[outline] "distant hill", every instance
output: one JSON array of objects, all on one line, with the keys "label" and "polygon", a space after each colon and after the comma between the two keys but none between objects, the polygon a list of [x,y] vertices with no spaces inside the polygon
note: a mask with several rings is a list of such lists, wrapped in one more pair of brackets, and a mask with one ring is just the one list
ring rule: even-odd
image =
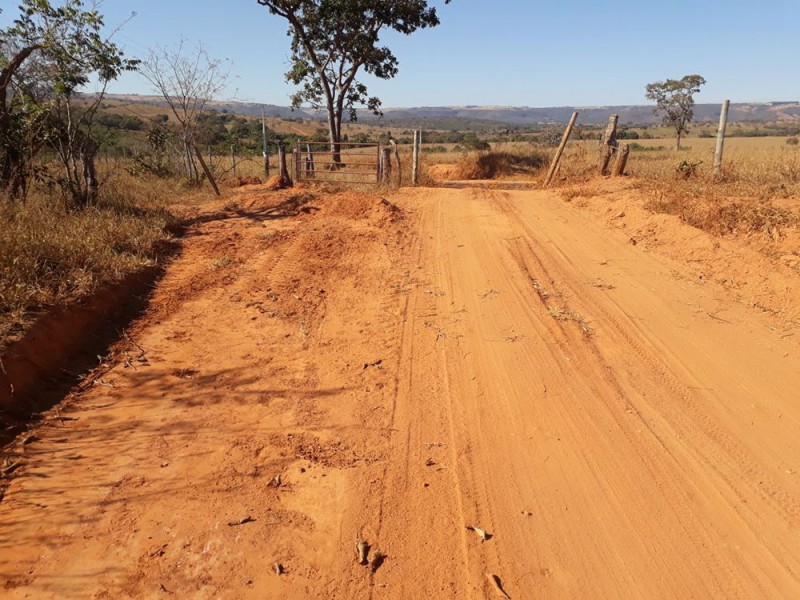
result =
[{"label": "distant hill", "polygon": [[[218,111],[224,111],[243,116],[261,116],[263,108],[266,116],[271,117],[278,117],[286,119],[294,119],[313,118],[302,110],[292,110],[291,108],[268,104],[262,104],[228,101],[211,101],[208,106]],[[167,108],[167,102],[160,96],[131,94],[106,94],[106,103],[115,104],[134,104],[147,105]]]},{"label": "distant hill", "polygon": [[[631,105],[627,106],[559,107],[534,108],[528,107],[471,106],[457,107],[432,107],[384,109],[384,120],[398,122],[425,119],[461,119],[491,121],[517,125],[550,124],[566,123],[574,111],[580,112],[580,122],[586,124],[601,124],[606,122],[611,114],[619,114],[621,123],[640,125],[659,123],[661,119],[654,114],[653,105]],[[729,113],[729,120],[733,122],[748,121],[773,122],[778,121],[793,121],[800,122],[800,102],[772,102],[768,103],[748,103],[732,104]],[[698,104],[695,108],[695,122],[718,122],[721,105],[713,104]],[[375,119],[372,115],[364,114],[362,118],[366,120]]]},{"label": "distant hill", "polygon": [[[567,123],[573,111],[580,111],[580,122],[584,124],[601,124],[606,122],[611,114],[619,114],[621,124],[647,125],[660,122],[660,118],[655,115],[652,105],[626,105],[628,106],[556,107],[456,106],[400,108],[385,108],[382,123],[399,126],[411,126],[445,120],[451,127],[457,122],[479,123],[518,126],[544,125]],[[794,101],[756,103],[732,103],[728,117],[731,122],[800,122],[800,102]],[[295,110],[281,106],[229,101],[209,103],[214,109],[244,116],[260,116],[263,107],[267,116],[288,119],[325,119],[325,112],[311,109]],[[108,96],[108,101],[167,106],[162,98],[155,96],[113,94]],[[716,104],[698,104],[695,108],[695,122],[716,123],[719,118],[720,106]],[[367,111],[359,111],[359,118],[374,125],[379,119]]]}]

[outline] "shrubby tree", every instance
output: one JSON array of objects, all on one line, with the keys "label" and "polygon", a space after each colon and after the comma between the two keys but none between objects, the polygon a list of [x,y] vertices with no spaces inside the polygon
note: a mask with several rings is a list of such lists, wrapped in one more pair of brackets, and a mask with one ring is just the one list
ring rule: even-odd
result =
[{"label": "shrubby tree", "polygon": [[219,194],[216,184],[196,145],[200,120],[205,113],[208,102],[216,98],[229,85],[231,66],[229,61],[211,57],[202,45],[192,48],[187,47],[186,41],[181,41],[175,49],[163,48],[150,51],[141,66],[141,72],[150,83],[155,91],[165,99],[177,121],[184,152],[187,178],[194,181],[200,180],[197,162],[201,164],[210,183],[215,190]]},{"label": "shrubby tree", "polygon": [[[92,123],[109,83],[123,72],[137,68],[138,60],[125,58],[122,51],[103,34],[104,20],[93,4],[87,8],[82,0],[65,0],[59,4],[46,0],[22,0],[17,17],[10,27],[0,31],[0,187],[11,197],[25,196],[35,159],[46,147],[54,150],[60,162],[59,174],[54,176],[69,204],[76,207],[86,206],[97,197],[98,182],[94,166],[98,145],[92,134]],[[99,84],[99,91],[75,104],[79,91],[89,83],[93,76]]]},{"label": "shrubby tree", "polygon": [[422,28],[434,27],[440,24],[436,9],[424,0],[257,0],[258,4],[269,9],[270,13],[284,18],[289,24],[288,34],[291,39],[291,66],[286,75],[287,81],[300,87],[292,97],[292,107],[297,108],[305,102],[316,108],[325,107],[328,121],[328,133],[334,164],[340,164],[340,155],[335,144],[341,141],[342,120],[346,111],[351,121],[357,120],[357,106],[364,106],[379,116],[381,104],[380,98],[369,95],[366,85],[356,79],[361,70],[380,79],[390,79],[396,76],[399,62],[389,47],[381,44],[380,33],[386,29],[409,35]]},{"label": "shrubby tree", "polygon": [[680,150],[681,138],[683,134],[688,132],[688,125],[693,120],[694,95],[699,92],[701,86],[706,84],[706,80],[701,75],[688,75],[679,80],[669,79],[664,81],[647,84],[646,89],[646,97],[656,103],[656,112],[663,114],[663,123],[676,131],[676,150]]}]

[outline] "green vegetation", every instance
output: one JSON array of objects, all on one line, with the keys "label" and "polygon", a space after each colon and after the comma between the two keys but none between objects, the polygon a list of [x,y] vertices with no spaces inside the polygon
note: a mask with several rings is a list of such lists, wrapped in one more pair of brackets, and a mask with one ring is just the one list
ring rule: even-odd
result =
[{"label": "green vegetation", "polygon": [[[286,20],[291,41],[291,66],[285,78],[299,89],[292,97],[292,106],[296,108],[305,103],[326,108],[330,143],[341,142],[343,116],[346,111],[350,121],[357,121],[357,106],[363,106],[376,115],[380,114],[381,100],[369,95],[366,85],[357,79],[360,70],[385,81],[394,78],[398,72],[398,60],[389,47],[382,45],[382,32],[394,32],[409,35],[420,29],[434,27],[440,24],[436,9],[423,0],[396,0],[389,2],[381,0],[257,0],[258,4],[268,8],[269,12]],[[332,148],[333,163],[340,163],[339,150]]]},{"label": "green vegetation", "polygon": [[[95,116],[102,102],[106,85],[125,71],[137,69],[138,60],[126,58],[118,47],[103,36],[103,18],[95,9],[85,10],[83,0],[66,0],[60,7],[47,0],[22,0],[17,17],[11,26],[0,32],[0,188],[14,199],[26,197],[32,177],[44,179],[60,190],[64,202],[73,207],[85,207],[97,200],[99,186],[95,165],[98,143],[92,131]],[[101,91],[77,105],[78,93],[93,78],[99,82]],[[53,153],[58,163],[56,168],[34,164],[37,157],[46,152]]]},{"label": "green vegetation", "polygon": [[688,126],[693,119],[694,95],[699,92],[701,86],[706,84],[706,80],[701,75],[688,75],[679,80],[668,79],[662,82],[649,83],[646,87],[646,97],[656,103],[656,111],[663,114],[663,123],[675,131],[676,139],[676,150],[680,150],[681,138],[683,134],[688,133]]}]

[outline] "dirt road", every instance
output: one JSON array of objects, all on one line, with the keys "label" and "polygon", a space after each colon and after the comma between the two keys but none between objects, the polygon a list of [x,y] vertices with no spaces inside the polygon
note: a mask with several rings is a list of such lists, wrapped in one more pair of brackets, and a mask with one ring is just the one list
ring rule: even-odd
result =
[{"label": "dirt road", "polygon": [[[87,389],[74,395],[13,449],[20,463],[0,505],[0,573],[7,598],[502,598],[800,598],[800,319],[797,274],[785,269],[765,275],[753,253],[670,221],[647,240],[621,225],[613,195],[579,207],[551,191],[403,190],[388,198],[244,192],[238,204],[199,216],[179,258],[153,293],[150,309]],[[359,540],[371,545],[366,567],[356,563]],[[734,273],[713,272],[715,264],[733,266]]]}]

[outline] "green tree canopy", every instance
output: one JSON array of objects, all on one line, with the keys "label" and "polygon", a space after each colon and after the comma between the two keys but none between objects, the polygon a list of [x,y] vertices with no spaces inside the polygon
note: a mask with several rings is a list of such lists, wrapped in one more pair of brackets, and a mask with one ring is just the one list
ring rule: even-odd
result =
[{"label": "green tree canopy", "polygon": [[[380,114],[381,100],[369,95],[366,85],[357,79],[359,72],[363,71],[380,79],[391,79],[397,75],[399,61],[390,48],[381,43],[380,34],[386,29],[409,35],[422,28],[436,27],[440,23],[436,9],[425,0],[396,0],[389,2],[382,0],[257,0],[258,4],[268,8],[271,13],[285,19],[289,25],[288,34],[291,38],[291,67],[286,76],[288,82],[300,87],[292,97],[293,108],[308,103],[317,108],[323,107],[327,109],[329,137],[332,144],[340,141],[343,115],[347,112],[350,120],[357,120],[356,107],[365,106],[376,114]],[[338,155],[334,150],[334,161],[338,163]]]},{"label": "green tree canopy", "polygon": [[88,130],[103,92],[97,95],[78,113],[74,112],[71,101],[77,91],[87,84],[94,75],[103,90],[108,82],[118,77],[123,71],[136,69],[139,61],[125,58],[121,50],[103,34],[103,16],[94,8],[86,8],[83,0],[67,0],[57,3],[46,0],[22,0],[17,17],[10,27],[0,31],[0,186],[14,195],[24,193],[32,159],[46,145],[53,147],[65,164],[64,188],[70,194],[78,193],[74,200],[85,202],[91,192],[84,184],[94,187],[94,182],[73,181],[89,165],[83,164],[78,168],[78,162],[93,161],[92,146]]},{"label": "green tree canopy", "polygon": [[688,131],[688,125],[693,120],[694,94],[699,92],[701,86],[706,84],[706,80],[701,75],[688,75],[679,80],[669,79],[664,81],[647,84],[646,89],[646,97],[656,103],[656,113],[662,113],[664,124],[675,129],[676,133],[676,149],[680,150],[681,136]]}]

